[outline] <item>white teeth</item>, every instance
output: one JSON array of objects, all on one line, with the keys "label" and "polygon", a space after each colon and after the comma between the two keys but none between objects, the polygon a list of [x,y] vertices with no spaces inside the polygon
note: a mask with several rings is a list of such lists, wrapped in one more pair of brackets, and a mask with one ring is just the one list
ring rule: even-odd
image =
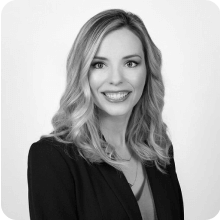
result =
[{"label": "white teeth", "polygon": [[116,93],[105,93],[105,95],[111,99],[117,100],[122,99],[129,93],[127,92],[120,92]]}]

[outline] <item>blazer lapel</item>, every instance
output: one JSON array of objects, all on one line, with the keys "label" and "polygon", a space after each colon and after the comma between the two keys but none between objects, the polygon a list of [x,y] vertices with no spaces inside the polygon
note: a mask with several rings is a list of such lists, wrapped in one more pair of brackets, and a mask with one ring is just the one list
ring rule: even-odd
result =
[{"label": "blazer lapel", "polygon": [[126,211],[128,215],[130,220],[142,220],[142,219],[139,207],[135,197],[124,175],[124,174],[112,167],[106,163],[101,163],[103,164],[97,165],[97,167],[103,176],[115,195],[118,199]]},{"label": "blazer lapel", "polygon": [[[174,192],[172,186],[171,180],[169,175],[161,173],[156,167],[155,165],[151,166],[145,164],[145,168],[147,175],[155,206],[156,216],[157,214],[157,220],[175,220],[179,219],[175,217],[175,213],[176,213],[178,209],[177,204],[173,201],[176,201]],[[99,165],[97,167],[105,179],[107,183],[124,208],[128,215],[130,220],[142,220],[141,213],[138,204],[134,195],[123,173],[117,170],[106,163],[102,163]]]},{"label": "blazer lapel", "polygon": [[145,166],[150,186],[152,193],[156,211],[157,216],[158,220],[177,220],[173,218],[172,210],[175,207],[172,207],[176,204],[172,204],[174,194],[172,188],[169,175],[164,174],[157,170],[156,166],[155,165],[153,166]]},{"label": "blazer lapel", "polygon": [[[157,216],[157,220],[176,220],[172,213],[177,209],[178,209],[177,204],[172,202],[174,200],[175,196],[170,179],[170,176],[162,173],[155,166],[150,163],[144,166],[148,177],[149,183],[153,198]],[[119,200],[126,211],[128,215],[131,220],[135,219],[136,220],[142,220],[141,213],[138,204],[134,195],[123,173],[117,170],[106,163],[101,163],[103,164],[97,166],[106,180],[108,184]],[[106,141],[103,134],[101,132],[101,138]]]}]

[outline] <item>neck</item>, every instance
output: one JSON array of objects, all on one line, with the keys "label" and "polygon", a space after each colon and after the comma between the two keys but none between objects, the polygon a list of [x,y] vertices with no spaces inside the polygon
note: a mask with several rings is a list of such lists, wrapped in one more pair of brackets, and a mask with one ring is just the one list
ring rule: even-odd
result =
[{"label": "neck", "polygon": [[102,111],[100,111],[99,118],[100,123],[100,127],[101,131],[105,138],[107,142],[108,142],[114,146],[119,149],[121,148],[125,148],[126,146],[125,139],[125,135],[128,122],[130,115],[130,114],[119,116],[115,116],[109,115]]}]

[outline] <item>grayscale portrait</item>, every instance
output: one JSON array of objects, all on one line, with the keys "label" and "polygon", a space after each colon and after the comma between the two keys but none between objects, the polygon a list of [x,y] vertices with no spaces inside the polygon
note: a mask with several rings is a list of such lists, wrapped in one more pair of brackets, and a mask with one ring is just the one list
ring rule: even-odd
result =
[{"label": "grayscale portrait", "polygon": [[220,152],[217,141],[219,131],[220,93],[219,86],[220,80],[219,69],[220,50],[219,8],[210,1],[137,1],[129,3],[124,1],[102,2],[98,0],[87,2],[41,0],[32,2],[14,1],[7,4],[2,12],[2,129],[2,208],[5,215],[12,219],[51,220],[99,220],[103,219],[158,220],[203,220],[214,219],[220,208],[220,182],[218,172],[219,162],[218,157]]}]

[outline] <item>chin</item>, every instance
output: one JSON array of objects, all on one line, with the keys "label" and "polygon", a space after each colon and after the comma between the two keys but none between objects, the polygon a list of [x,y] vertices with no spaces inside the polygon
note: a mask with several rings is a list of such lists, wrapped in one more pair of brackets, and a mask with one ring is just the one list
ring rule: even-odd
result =
[{"label": "chin", "polygon": [[127,109],[127,108],[125,109],[121,108],[119,109],[118,107],[118,109],[114,107],[113,108],[103,109],[102,107],[102,111],[111,116],[125,116],[129,114],[130,114],[131,110],[132,109]]}]

